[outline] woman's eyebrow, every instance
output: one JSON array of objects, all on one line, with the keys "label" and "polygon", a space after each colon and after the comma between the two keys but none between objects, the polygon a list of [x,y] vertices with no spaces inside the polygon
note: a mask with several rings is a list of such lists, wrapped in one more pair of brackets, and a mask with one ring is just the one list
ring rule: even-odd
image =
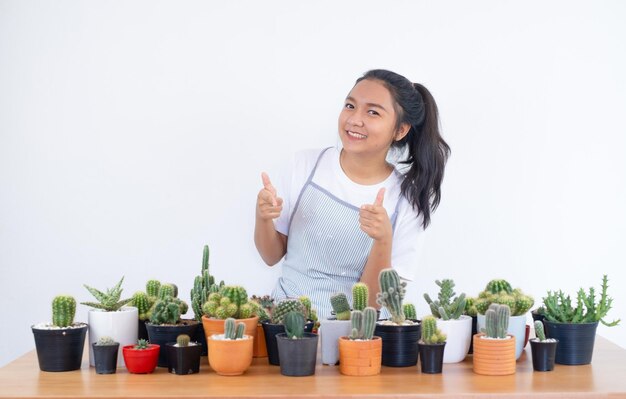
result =
[{"label": "woman's eyebrow", "polygon": [[[365,105],[368,107],[372,107],[379,108],[386,112],[388,111],[381,105],[376,103],[366,103]],[[356,102],[356,101],[353,97],[349,96],[346,99],[347,101]]]}]

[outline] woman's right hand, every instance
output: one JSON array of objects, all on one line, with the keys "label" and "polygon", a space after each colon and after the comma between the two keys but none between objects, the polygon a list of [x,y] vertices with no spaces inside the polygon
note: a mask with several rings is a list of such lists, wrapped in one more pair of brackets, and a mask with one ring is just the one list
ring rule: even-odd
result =
[{"label": "woman's right hand", "polygon": [[257,219],[266,220],[270,220],[278,218],[282,210],[283,199],[277,196],[276,190],[272,184],[267,174],[264,171],[261,175],[264,188],[259,191],[257,198],[256,215]]}]

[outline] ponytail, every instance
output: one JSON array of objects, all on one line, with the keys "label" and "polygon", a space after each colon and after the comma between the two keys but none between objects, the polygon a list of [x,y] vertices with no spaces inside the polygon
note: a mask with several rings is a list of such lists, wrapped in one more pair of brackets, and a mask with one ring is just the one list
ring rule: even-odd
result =
[{"label": "ponytail", "polygon": [[406,123],[411,126],[404,138],[393,143],[393,147],[402,149],[407,157],[399,162],[410,166],[405,173],[401,187],[401,194],[406,198],[417,213],[423,217],[422,225],[425,229],[430,223],[431,213],[438,207],[441,197],[441,184],[443,179],[445,165],[450,153],[450,148],[441,135],[439,129],[439,121],[437,105],[432,95],[422,84],[412,83],[402,76],[390,71],[382,70],[371,70],[358,80],[369,79],[381,81],[390,92],[394,100],[397,117],[396,128]]}]

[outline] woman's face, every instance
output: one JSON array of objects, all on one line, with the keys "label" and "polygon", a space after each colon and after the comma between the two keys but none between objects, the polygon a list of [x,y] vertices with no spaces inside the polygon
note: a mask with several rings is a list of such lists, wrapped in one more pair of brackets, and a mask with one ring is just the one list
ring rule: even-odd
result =
[{"label": "woman's face", "polygon": [[391,94],[383,84],[376,80],[369,80],[365,79],[356,84],[347,96],[342,110],[339,116],[338,127],[340,137],[345,151],[357,155],[366,155],[385,158],[388,151],[393,141],[402,138],[407,132],[402,133],[403,126],[396,135],[396,114]]}]

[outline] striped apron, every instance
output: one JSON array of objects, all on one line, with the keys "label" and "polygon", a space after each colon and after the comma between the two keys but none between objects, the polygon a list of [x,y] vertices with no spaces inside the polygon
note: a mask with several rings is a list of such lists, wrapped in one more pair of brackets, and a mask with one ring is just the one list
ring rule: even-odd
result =
[{"label": "striped apron", "polygon": [[[331,316],[331,308],[330,297],[335,293],[344,292],[352,304],[351,286],[359,281],[371,250],[373,239],[360,229],[359,218],[359,207],[354,206],[336,197],[312,181],[319,162],[328,148],[321,152],[314,167],[300,193],[290,219],[287,249],[283,265],[282,275],[275,286],[272,295],[276,302],[286,298],[297,298],[305,294],[310,298],[319,318],[325,319]],[[394,230],[398,209],[397,204],[391,220]],[[372,295],[376,292],[376,287],[371,287]]]}]

